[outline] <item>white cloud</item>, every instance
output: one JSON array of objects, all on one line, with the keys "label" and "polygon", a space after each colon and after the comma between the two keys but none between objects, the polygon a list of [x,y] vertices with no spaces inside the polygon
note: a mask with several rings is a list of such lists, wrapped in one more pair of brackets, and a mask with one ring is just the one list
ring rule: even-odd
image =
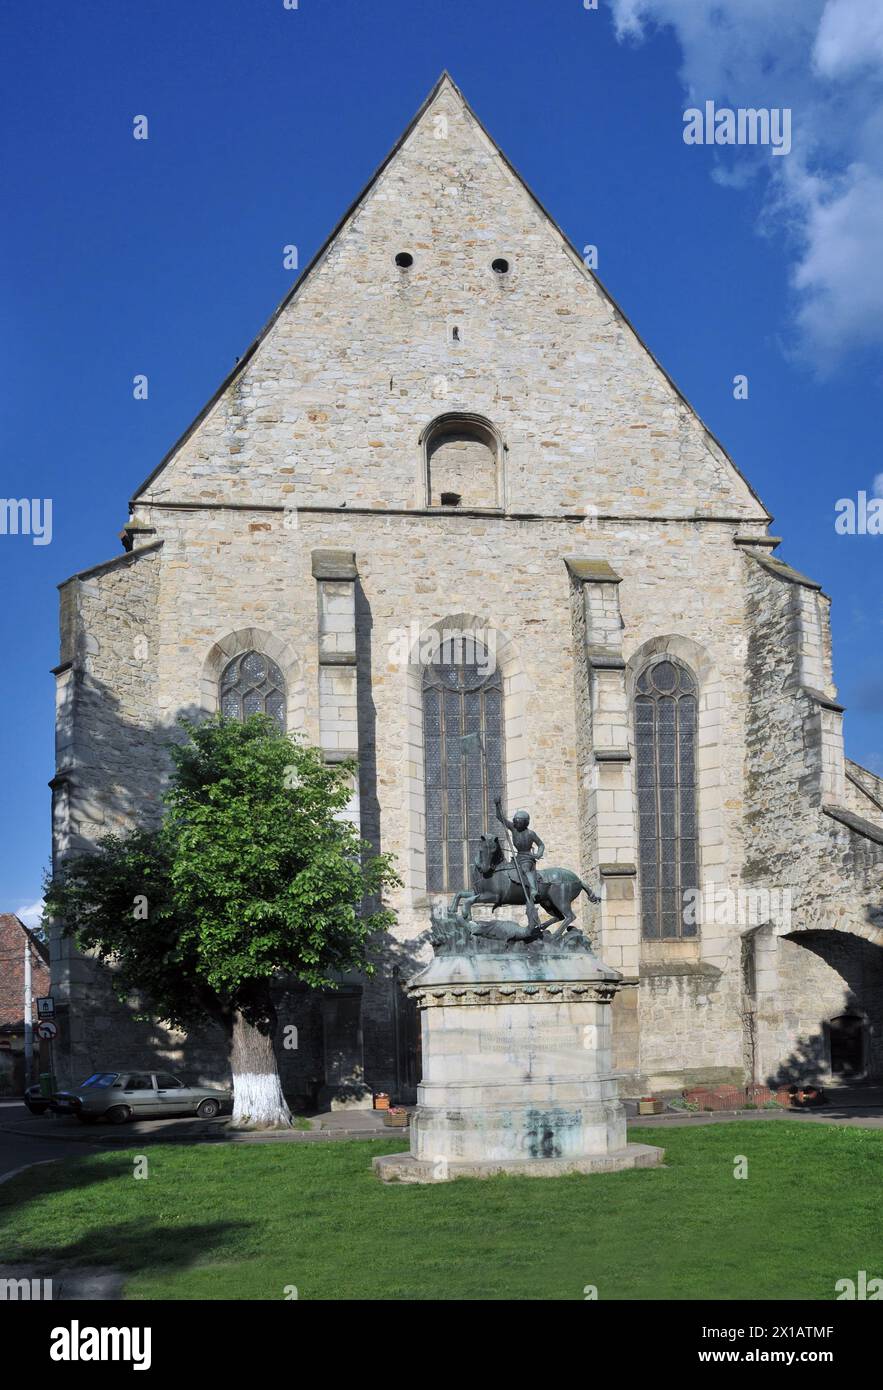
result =
[{"label": "white cloud", "polygon": [[17,908],[15,914],[26,926],[33,930],[40,927],[44,908],[44,900],[41,898],[35,901]]},{"label": "white cloud", "polygon": [[814,60],[817,71],[826,77],[839,78],[857,69],[883,63],[883,8],[878,0],[829,0],[821,19],[814,47]]},{"label": "white cloud", "polygon": [[685,107],[713,99],[717,105],[791,108],[794,149],[786,158],[773,158],[769,149],[743,147],[715,153],[709,172],[716,182],[737,191],[759,173],[768,183],[763,228],[784,234],[792,262],[790,280],[794,293],[793,350],[824,374],[854,348],[883,346],[883,63],[883,2],[876,0],[706,0],[613,0],[616,31],[623,41],[642,39],[655,25],[672,27],[681,46]]},{"label": "white cloud", "polygon": [[850,168],[838,185],[820,185],[817,194],[805,203],[805,250],[793,273],[793,283],[801,298],[796,321],[815,354],[837,360],[850,348],[880,343],[883,311],[883,258],[879,255],[883,242],[883,175],[858,164]]}]

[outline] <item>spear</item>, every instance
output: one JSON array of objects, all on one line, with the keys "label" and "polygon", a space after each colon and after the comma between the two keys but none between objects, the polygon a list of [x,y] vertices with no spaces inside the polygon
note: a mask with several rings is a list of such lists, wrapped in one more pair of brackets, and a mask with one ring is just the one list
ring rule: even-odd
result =
[{"label": "spear", "polygon": [[[537,908],[528,891],[511,837],[508,826],[503,822],[507,843],[524,897],[526,910],[530,926],[535,930],[539,928],[539,918]],[[476,732],[461,736],[461,751],[464,759],[469,751],[477,748],[482,758],[486,757],[480,733]]]},{"label": "spear", "polygon": [[[530,894],[519,864],[517,854],[508,826],[502,821],[505,830],[507,841],[511,854],[511,861],[514,865],[524,897],[526,910],[530,926],[535,930],[539,930],[539,919],[537,907]],[[501,802],[498,802],[501,810]]]}]

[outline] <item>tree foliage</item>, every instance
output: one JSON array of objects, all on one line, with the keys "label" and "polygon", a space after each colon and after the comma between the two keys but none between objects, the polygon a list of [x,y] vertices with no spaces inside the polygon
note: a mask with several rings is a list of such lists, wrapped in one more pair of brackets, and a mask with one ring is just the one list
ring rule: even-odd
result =
[{"label": "tree foliage", "polygon": [[375,855],[343,814],[350,798],[353,764],[326,765],[320,751],[279,732],[272,720],[256,715],[243,722],[218,717],[201,723],[182,721],[185,740],[170,747],[173,769],[159,826],[101,838],[94,851],[69,856],[46,892],[47,909],[78,945],[115,965],[115,986],[121,997],[141,994],[154,1017],[186,1030],[210,1019],[228,1026],[235,1010],[254,1020],[265,1015],[268,985],[276,977],[293,976],[311,987],[332,986],[335,973],[355,968],[371,973],[366,949],[370,936],[391,926],[393,914],[382,906],[383,888],[398,882],[388,855]]}]

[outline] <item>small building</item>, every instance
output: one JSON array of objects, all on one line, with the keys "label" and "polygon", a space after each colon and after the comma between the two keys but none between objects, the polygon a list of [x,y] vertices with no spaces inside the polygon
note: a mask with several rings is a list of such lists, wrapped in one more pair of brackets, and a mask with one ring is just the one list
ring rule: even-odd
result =
[{"label": "small building", "polygon": [[[20,1095],[26,1086],[36,1080],[41,1063],[40,1043],[36,1035],[37,1014],[35,999],[49,994],[50,988],[49,954],[46,946],[14,913],[0,914],[0,1094]],[[30,952],[31,974],[31,1020],[33,1027],[33,1051],[32,1076],[26,1076],[25,1051],[25,952]]]}]

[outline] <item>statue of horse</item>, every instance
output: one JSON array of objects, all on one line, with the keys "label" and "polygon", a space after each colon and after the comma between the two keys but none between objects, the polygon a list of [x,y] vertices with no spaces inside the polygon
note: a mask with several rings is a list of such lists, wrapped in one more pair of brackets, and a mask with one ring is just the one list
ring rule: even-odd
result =
[{"label": "statue of horse", "polygon": [[[514,863],[507,859],[498,837],[481,835],[477,855],[472,865],[473,891],[466,890],[458,892],[451,901],[450,912],[471,923],[471,911],[474,904],[491,905],[494,911],[501,906],[525,905],[525,894]],[[559,928],[550,939],[558,940],[575,925],[575,915],[572,904],[583,890],[594,904],[601,901],[574,871],[562,868],[544,868],[538,875],[539,891],[538,906],[552,915],[547,920],[539,923],[540,931],[557,924]],[[460,902],[465,902],[465,909],[460,913]]]}]

